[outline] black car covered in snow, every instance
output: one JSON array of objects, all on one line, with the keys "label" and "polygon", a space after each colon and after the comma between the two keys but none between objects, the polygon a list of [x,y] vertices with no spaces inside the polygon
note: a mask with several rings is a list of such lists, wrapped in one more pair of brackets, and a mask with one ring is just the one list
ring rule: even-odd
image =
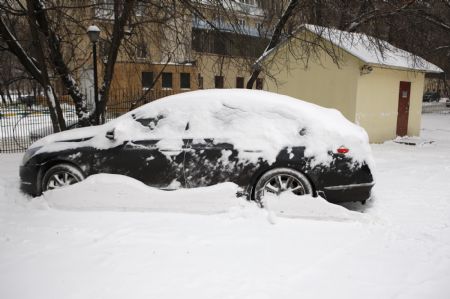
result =
[{"label": "black car covered in snow", "polygon": [[150,186],[168,190],[201,187],[231,181],[241,187],[242,194],[253,200],[261,200],[266,193],[292,192],[300,196],[306,194],[319,195],[331,202],[364,201],[369,198],[374,184],[371,172],[372,158],[367,135],[363,129],[350,122],[334,109],[328,109],[293,98],[263,91],[227,89],[189,92],[160,99],[145,105],[101,126],[75,129],[51,135],[37,141],[25,153],[20,170],[23,190],[33,195],[38,195],[45,191],[76,183],[91,175],[102,173],[122,174],[139,180]]}]

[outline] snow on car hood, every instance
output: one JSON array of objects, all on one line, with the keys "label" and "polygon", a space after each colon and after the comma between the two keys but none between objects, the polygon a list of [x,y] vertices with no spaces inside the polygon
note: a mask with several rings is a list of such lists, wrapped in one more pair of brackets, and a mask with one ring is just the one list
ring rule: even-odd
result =
[{"label": "snow on car hood", "polygon": [[[305,146],[305,156],[312,157],[315,164],[328,164],[332,159],[328,152],[335,152],[342,144],[351,150],[348,154],[357,162],[365,162],[372,164],[371,150],[368,141],[368,136],[364,129],[347,120],[339,111],[323,107],[287,96],[263,91],[235,89],[217,89],[188,92],[163,98],[138,108],[104,125],[72,130],[50,135],[34,143],[32,147],[42,147],[38,152],[59,150],[84,146],[90,146],[101,149],[117,146],[126,140],[151,139],[160,139],[160,147],[179,149],[183,138],[191,138],[200,142],[205,138],[213,138],[217,142],[229,141],[243,156],[246,152],[257,150],[269,163],[274,162],[280,150],[287,147]],[[106,132],[113,129],[116,138],[112,141],[105,137]],[[88,140],[80,142],[67,142],[67,140],[75,140],[88,137],[94,137]],[[250,154],[245,159],[252,159]]]}]

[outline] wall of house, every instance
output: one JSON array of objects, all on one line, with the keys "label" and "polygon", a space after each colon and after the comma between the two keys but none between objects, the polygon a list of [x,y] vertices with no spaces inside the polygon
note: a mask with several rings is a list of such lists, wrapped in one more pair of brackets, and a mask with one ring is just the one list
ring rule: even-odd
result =
[{"label": "wall of house", "polygon": [[365,128],[368,133],[370,138],[370,142],[378,143],[393,139],[396,137],[398,107],[399,89],[400,81],[404,81],[411,82],[411,87],[410,102],[408,124],[408,136],[416,136],[420,135],[422,99],[424,84],[424,74],[420,73],[389,69],[385,68],[374,67],[371,73],[359,76],[358,85],[356,111],[356,118],[355,122]]},{"label": "wall of house", "polygon": [[276,55],[265,60],[270,60],[265,66],[270,76],[276,78],[276,80],[268,78],[264,89],[274,92],[287,95],[330,108],[334,108],[340,111],[345,117],[351,121],[355,121],[355,106],[357,87],[357,83],[359,75],[359,63],[356,58],[342,51],[339,54],[341,58],[339,62],[339,68],[325,52],[319,50],[317,55],[312,55],[308,58],[298,59],[305,53],[299,53],[295,59],[291,51],[296,45],[285,45],[278,50]]},{"label": "wall of house", "polygon": [[203,53],[197,53],[195,56],[198,75],[196,75],[201,77],[203,81],[203,89],[208,89],[215,88],[215,76],[223,76],[224,80],[224,88],[236,88],[236,77],[244,77],[244,88],[250,76],[249,68],[247,67],[249,63],[244,60],[246,59]]},{"label": "wall of house", "polygon": [[[114,109],[116,112],[120,112],[122,107],[126,113],[129,109],[129,105],[125,104],[143,97],[140,105],[156,99],[175,94],[198,89],[196,78],[196,68],[192,65],[175,65],[173,64],[165,66],[161,64],[129,63],[116,63],[115,68],[114,77],[111,86],[109,104],[117,104]],[[143,86],[142,77],[142,72],[153,72],[154,81],[161,71],[172,74],[172,88],[162,88],[162,77],[158,78],[154,86],[150,90]],[[190,88],[181,88],[181,73],[190,73]]]}]

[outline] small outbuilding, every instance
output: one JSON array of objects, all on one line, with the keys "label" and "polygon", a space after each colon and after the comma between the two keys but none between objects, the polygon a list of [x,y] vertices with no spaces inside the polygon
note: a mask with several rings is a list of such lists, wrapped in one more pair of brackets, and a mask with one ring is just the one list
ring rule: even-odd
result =
[{"label": "small outbuilding", "polygon": [[440,68],[410,53],[395,47],[384,41],[363,34],[343,32],[338,30],[310,25],[303,25],[290,40],[282,43],[263,58],[259,64],[266,69],[266,83],[264,89],[294,97],[326,107],[337,109],[348,119],[365,128],[368,133],[371,142],[378,143],[393,139],[399,136],[416,136],[420,134],[423,89],[425,73],[439,73],[443,72]]}]

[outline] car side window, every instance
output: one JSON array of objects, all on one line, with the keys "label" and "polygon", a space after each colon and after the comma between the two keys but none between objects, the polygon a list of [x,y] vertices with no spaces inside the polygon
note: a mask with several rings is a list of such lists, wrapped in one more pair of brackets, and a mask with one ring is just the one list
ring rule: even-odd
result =
[{"label": "car side window", "polygon": [[155,117],[143,118],[138,118],[137,120],[133,114],[133,118],[143,126],[149,128],[150,130],[154,130],[157,126],[159,122],[160,121],[165,118],[165,116],[160,114]]}]

